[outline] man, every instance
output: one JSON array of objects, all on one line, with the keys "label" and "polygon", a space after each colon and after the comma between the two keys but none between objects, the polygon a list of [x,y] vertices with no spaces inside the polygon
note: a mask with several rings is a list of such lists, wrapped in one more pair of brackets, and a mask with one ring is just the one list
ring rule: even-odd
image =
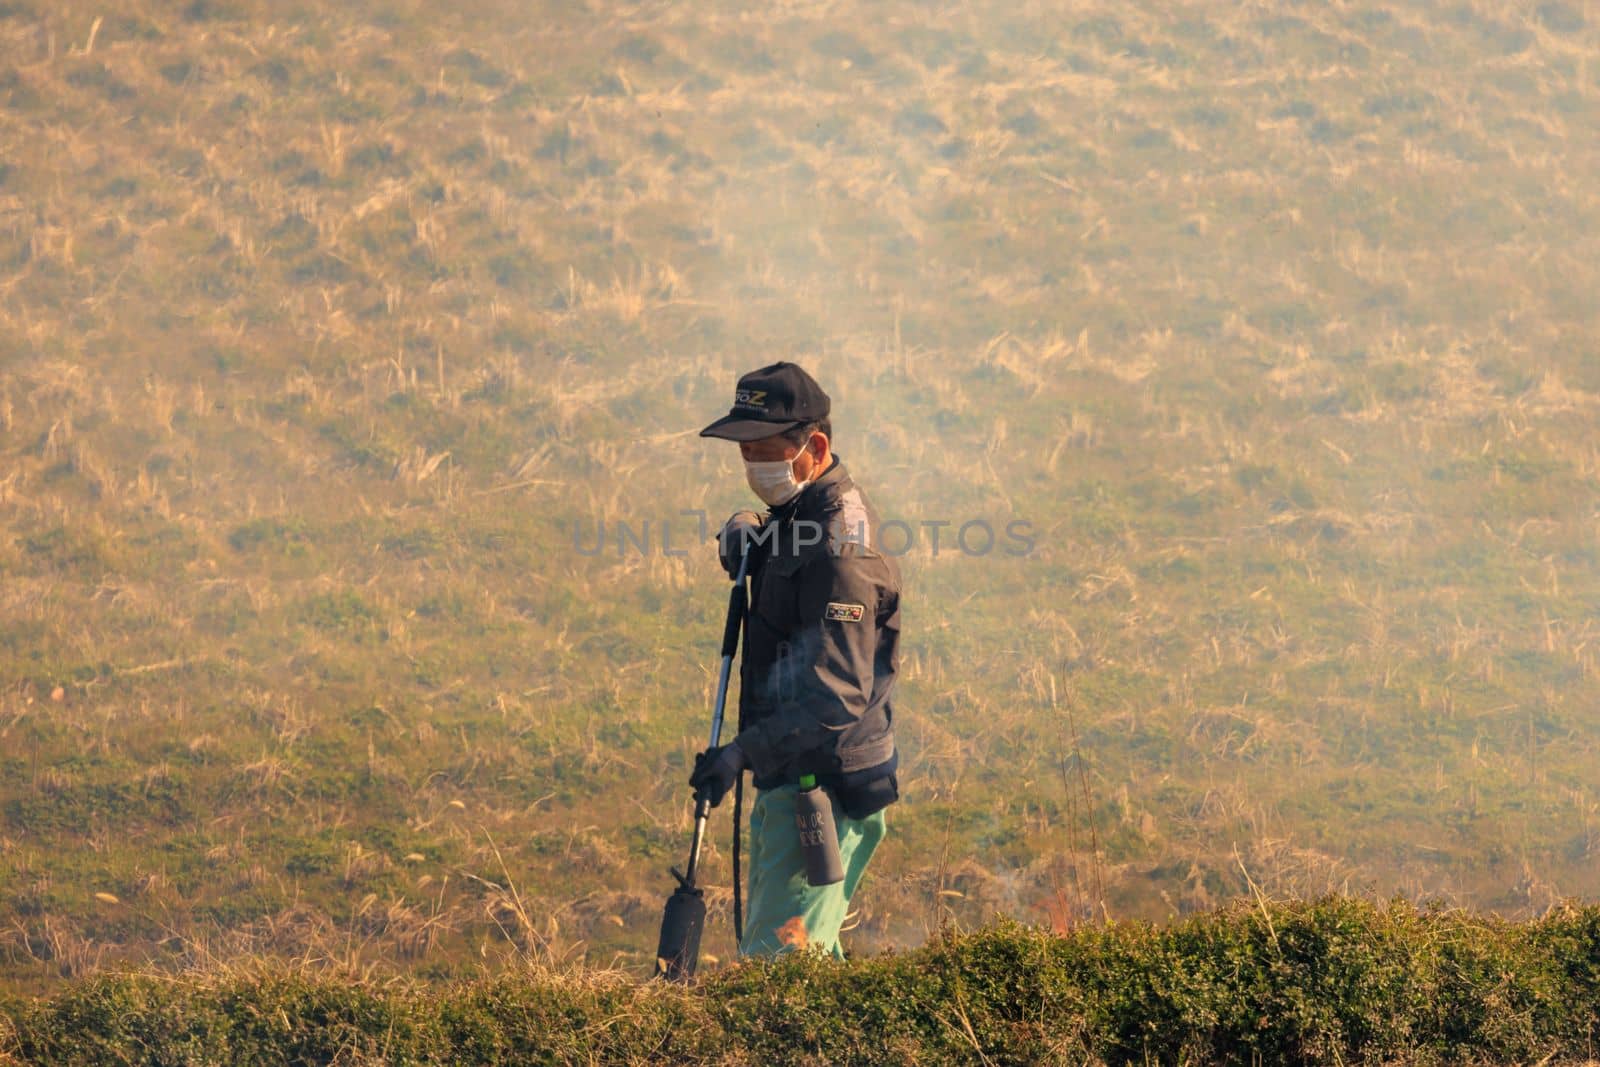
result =
[{"label": "man", "polygon": [[[730,518],[719,537],[724,567],[736,575],[742,552],[750,554],[751,596],[740,674],[739,730],[733,742],[701,752],[689,784],[717,805],[745,768],[751,769],[757,793],[750,817],[749,906],[740,955],[773,954],[810,945],[843,957],[838,934],[866,865],[885,832],[884,809],[899,797],[890,698],[897,666],[900,576],[894,559],[876,550],[878,517],[832,451],[829,398],[813,378],[795,364],[780,361],[740,377],[731,413],[701,430],[702,435],[739,442],[749,487],[769,506],[765,518],[743,511]],[[828,887],[809,885],[795,821],[795,805],[800,778],[810,774],[831,799],[845,879]]]}]

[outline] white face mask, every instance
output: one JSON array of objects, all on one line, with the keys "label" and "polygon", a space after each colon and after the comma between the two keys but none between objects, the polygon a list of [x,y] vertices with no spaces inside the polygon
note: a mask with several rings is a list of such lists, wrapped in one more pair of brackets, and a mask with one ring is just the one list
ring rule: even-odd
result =
[{"label": "white face mask", "polygon": [[770,506],[778,506],[787,502],[800,492],[806,483],[797,481],[792,464],[806,451],[803,447],[792,459],[769,461],[744,461],[747,482],[756,495]]}]

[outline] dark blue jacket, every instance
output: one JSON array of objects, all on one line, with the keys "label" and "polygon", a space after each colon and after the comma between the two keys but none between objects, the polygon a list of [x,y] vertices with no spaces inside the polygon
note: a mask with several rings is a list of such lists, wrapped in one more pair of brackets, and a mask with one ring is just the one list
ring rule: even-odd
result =
[{"label": "dark blue jacket", "polygon": [[901,581],[897,562],[879,549],[877,514],[835,456],[827,471],[785,504],[770,510],[758,538],[741,669],[738,742],[750,762],[756,788],[770,788],[809,773],[837,791],[847,810],[880,807],[897,797],[892,698],[897,666]]}]

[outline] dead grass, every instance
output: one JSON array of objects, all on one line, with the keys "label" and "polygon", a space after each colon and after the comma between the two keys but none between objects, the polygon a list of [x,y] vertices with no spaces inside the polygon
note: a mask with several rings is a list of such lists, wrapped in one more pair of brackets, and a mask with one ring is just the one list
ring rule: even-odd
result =
[{"label": "dead grass", "polygon": [[[1247,892],[1396,891],[1524,914],[1596,889],[1593,864],[1595,411],[1596,23],[1478,4],[1309,10],[1197,3],[1168,8],[997,6],[573,11],[484,0],[438,12],[358,3],[285,15],[257,4],[0,7],[0,426],[4,432],[0,709],[6,837],[0,879],[30,887],[0,912],[7,979],[35,984],[129,958],[175,964],[250,952],[439,975],[490,958],[647,962],[664,875],[687,825],[682,783],[707,702],[718,576],[682,507],[719,515],[747,502],[732,457],[693,439],[737,372],[780,356],[804,360],[835,395],[840,451],[885,512],[913,525],[902,728],[907,792],[852,935],[863,949],[918,940],[943,917],[1185,914]],[[932,552],[922,521],[1029,520],[1038,546],[1026,560]],[[577,553],[572,530],[599,520],[665,528],[687,556]],[[1067,742],[1057,684],[1073,692],[1079,741]]]}]

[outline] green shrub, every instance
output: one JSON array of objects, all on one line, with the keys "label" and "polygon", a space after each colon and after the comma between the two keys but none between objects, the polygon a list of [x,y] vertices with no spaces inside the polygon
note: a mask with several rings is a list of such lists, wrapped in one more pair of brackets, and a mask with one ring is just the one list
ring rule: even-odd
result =
[{"label": "green shrub", "polygon": [[520,971],[448,985],[387,985],[332,975],[284,972],[264,963],[230,974],[178,981],[151,975],[100,975],[33,1003],[9,1005],[0,1019],[0,1048],[26,1062],[53,1063],[708,1063],[814,1064],[945,1063],[1443,1063],[1557,1060],[1588,1055],[1600,1005],[1600,907],[1572,908],[1521,924],[1459,912],[1328,897],[1314,902],[1234,907],[1166,927],[1131,922],[1085,927],[1065,936],[1009,922],[972,933],[947,932],[923,950],[844,962],[804,954],[726,967],[687,987],[635,982],[615,973]]}]

